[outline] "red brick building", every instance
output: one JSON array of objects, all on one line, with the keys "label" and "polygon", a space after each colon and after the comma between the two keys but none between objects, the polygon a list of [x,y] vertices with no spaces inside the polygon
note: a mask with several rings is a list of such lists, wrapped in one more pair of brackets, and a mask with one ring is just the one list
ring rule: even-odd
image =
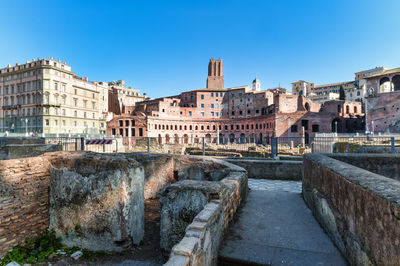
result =
[{"label": "red brick building", "polygon": [[353,132],[363,129],[363,116],[361,103],[356,102],[334,101],[327,102],[322,105],[302,96],[296,95],[290,95],[268,90],[264,91],[252,89],[248,86],[243,86],[231,88],[218,88],[223,85],[222,66],[222,60],[211,59],[209,65],[207,88],[183,92],[177,96],[168,97],[137,102],[134,109],[124,118],[117,118],[108,125],[108,134],[134,138],[142,136],[130,134],[123,121],[122,127],[116,120],[133,119],[139,119],[142,130],[143,136],[156,138],[161,142],[166,143],[180,142],[187,143],[198,142],[204,136],[207,142],[250,142],[267,143],[272,136],[279,137],[298,138],[302,137],[302,128],[304,128],[306,139],[313,136],[317,133],[344,132]]}]

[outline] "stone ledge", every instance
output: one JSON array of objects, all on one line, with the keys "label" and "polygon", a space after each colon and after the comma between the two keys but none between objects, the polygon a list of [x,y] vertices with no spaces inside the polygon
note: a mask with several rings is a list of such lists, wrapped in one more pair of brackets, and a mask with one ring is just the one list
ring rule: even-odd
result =
[{"label": "stone ledge", "polygon": [[[397,265],[400,254],[398,247],[400,231],[399,209],[400,189],[400,182],[371,172],[341,161],[334,159],[335,155],[331,156],[320,154],[306,154],[304,158],[304,167],[303,190],[304,199],[314,215],[337,246],[352,265]],[[371,158],[379,155],[367,155],[366,157]],[[364,154],[357,154],[358,158]],[[352,157],[344,155],[348,158]]]}]

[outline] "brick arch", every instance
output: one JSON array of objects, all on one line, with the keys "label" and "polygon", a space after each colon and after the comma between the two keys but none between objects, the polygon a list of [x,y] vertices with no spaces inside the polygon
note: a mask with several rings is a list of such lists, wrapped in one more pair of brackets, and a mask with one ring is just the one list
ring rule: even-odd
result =
[{"label": "brick arch", "polygon": [[400,90],[400,75],[395,75],[394,77],[393,75],[392,82],[394,91],[396,91]]}]

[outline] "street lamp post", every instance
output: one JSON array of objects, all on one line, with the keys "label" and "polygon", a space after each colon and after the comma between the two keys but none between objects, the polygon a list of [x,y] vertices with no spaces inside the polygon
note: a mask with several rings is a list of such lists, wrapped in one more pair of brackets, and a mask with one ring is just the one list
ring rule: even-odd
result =
[{"label": "street lamp post", "polygon": [[372,129],[371,130],[373,136],[374,134],[374,121],[371,121],[371,125]]},{"label": "street lamp post", "polygon": [[335,121],[335,132],[337,135],[338,131],[338,121]]}]

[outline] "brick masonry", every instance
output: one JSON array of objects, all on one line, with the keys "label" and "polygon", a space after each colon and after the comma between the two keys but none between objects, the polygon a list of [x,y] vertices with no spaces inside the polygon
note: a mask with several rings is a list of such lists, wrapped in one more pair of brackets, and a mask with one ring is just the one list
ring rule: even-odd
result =
[{"label": "brick masonry", "polygon": [[49,197],[50,169],[54,162],[58,160],[62,156],[75,157],[70,154],[56,152],[36,157],[22,159],[0,160],[0,257],[3,256],[16,245],[24,243],[25,237],[34,237],[38,235],[48,228],[49,224],[49,217],[48,213],[49,205]]}]

